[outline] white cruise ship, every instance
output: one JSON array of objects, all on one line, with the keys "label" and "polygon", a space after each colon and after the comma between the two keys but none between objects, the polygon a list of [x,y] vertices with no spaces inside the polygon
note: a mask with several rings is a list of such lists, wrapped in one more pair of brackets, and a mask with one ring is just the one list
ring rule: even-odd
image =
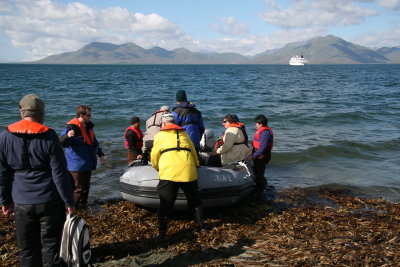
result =
[{"label": "white cruise ship", "polygon": [[308,64],[308,60],[303,57],[303,55],[299,56],[300,55],[295,55],[297,56],[294,56],[290,59],[289,64],[291,65],[295,65],[299,66],[306,65]]}]

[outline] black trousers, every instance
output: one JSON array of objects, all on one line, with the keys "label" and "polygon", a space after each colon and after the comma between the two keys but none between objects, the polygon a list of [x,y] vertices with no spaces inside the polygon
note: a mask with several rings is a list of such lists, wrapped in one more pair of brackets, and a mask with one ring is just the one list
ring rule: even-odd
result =
[{"label": "black trousers", "polygon": [[189,209],[194,210],[198,206],[202,204],[200,199],[198,196],[198,189],[197,180],[192,182],[174,182],[166,180],[160,180],[157,186],[157,191],[160,198],[160,202],[159,217],[163,218],[168,217],[172,214],[176,198],[177,198],[179,188],[181,188],[185,194],[188,204]]},{"label": "black trousers", "polygon": [[271,152],[269,149],[268,151],[264,156],[263,158],[256,158],[253,160],[254,164],[254,170],[256,186],[256,192],[260,193],[264,190],[267,183],[267,181],[264,175],[266,169],[266,165],[268,164],[271,159]]},{"label": "black trousers", "polygon": [[53,201],[45,203],[32,205],[16,204],[14,209],[16,226],[17,243],[19,247],[20,262],[20,266],[26,267],[55,266],[54,260],[58,252],[59,252],[62,232],[65,219],[65,205],[60,201]]},{"label": "black trousers", "polygon": [[210,156],[207,162],[207,166],[216,167],[222,167],[221,159],[221,155],[219,154],[214,155]]}]

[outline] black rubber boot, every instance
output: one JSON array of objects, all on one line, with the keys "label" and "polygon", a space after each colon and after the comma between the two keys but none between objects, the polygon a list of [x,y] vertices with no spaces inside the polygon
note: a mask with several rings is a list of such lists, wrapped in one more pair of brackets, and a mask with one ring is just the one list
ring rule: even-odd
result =
[{"label": "black rubber boot", "polygon": [[148,163],[150,159],[150,154],[148,152],[144,152],[142,156],[141,163],[143,165],[148,165]]},{"label": "black rubber boot", "polygon": [[195,219],[198,225],[198,231],[201,232],[206,232],[206,230],[204,226],[203,212],[203,208],[200,206],[199,206],[195,208]]},{"label": "black rubber boot", "polygon": [[167,232],[167,228],[168,218],[166,217],[160,217],[158,218],[159,224],[159,236],[157,237],[162,238],[164,238],[165,237]]}]

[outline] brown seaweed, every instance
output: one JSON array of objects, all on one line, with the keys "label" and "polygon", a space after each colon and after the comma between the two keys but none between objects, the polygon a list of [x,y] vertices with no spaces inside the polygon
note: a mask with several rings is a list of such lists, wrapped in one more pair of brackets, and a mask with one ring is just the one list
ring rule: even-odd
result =
[{"label": "brown seaweed", "polygon": [[[198,233],[191,214],[187,211],[176,212],[169,224],[167,237],[163,240],[157,239],[158,227],[156,211],[137,207],[132,203],[124,201],[108,201],[91,205],[87,210],[80,211],[79,215],[86,219],[90,227],[93,262],[96,266],[137,266],[149,264],[199,266],[376,266],[396,266],[400,261],[400,204],[389,202],[383,199],[371,199],[354,196],[345,191],[333,190],[323,190],[313,192],[303,189],[296,188],[279,193],[280,197],[272,203],[252,198],[233,207],[221,209],[209,209],[205,211],[206,223],[209,229],[206,233]],[[12,217],[0,216],[0,266],[18,266],[18,249],[15,242],[15,229]]]}]

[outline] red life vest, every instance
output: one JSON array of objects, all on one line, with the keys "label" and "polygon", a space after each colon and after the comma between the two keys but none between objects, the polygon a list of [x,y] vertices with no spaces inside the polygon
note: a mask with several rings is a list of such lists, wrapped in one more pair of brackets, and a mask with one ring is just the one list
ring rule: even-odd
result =
[{"label": "red life vest", "polygon": [[221,147],[224,143],[223,138],[222,140],[223,137],[224,136],[220,137],[221,138],[217,140],[214,146],[215,151],[216,150]]},{"label": "red life vest", "polygon": [[124,144],[125,148],[129,148],[129,144],[126,137],[126,134],[128,130],[131,130],[137,134],[138,139],[134,147],[138,150],[142,149],[143,145],[143,135],[142,131],[138,128],[131,126],[125,130],[124,137]]},{"label": "red life vest", "polygon": [[252,144],[255,149],[259,149],[260,147],[260,136],[263,131],[266,130],[270,132],[272,137],[268,140],[267,149],[272,150],[273,146],[273,133],[271,128],[263,126],[264,127],[260,127],[256,132],[254,136],[254,140],[253,140]]},{"label": "red life vest", "polygon": [[34,134],[43,133],[49,130],[50,128],[42,124],[36,122],[25,120],[24,119],[8,126],[7,129],[10,132],[17,133],[30,134]]},{"label": "red life vest", "polygon": [[88,145],[92,145],[95,137],[93,129],[90,129],[89,132],[89,136],[88,134],[85,127],[83,125],[78,119],[79,118],[75,118],[71,120],[66,124],[72,124],[77,126],[80,128],[81,134],[84,140],[84,142],[88,144]]}]

